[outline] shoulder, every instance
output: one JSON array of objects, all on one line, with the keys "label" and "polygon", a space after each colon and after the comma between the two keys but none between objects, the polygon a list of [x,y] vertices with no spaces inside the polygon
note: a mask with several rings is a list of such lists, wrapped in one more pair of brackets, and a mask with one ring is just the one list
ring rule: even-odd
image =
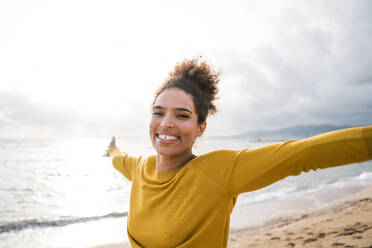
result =
[{"label": "shoulder", "polygon": [[137,159],[139,166],[142,166],[148,164],[155,164],[156,162],[156,156],[154,155],[141,155],[143,156],[139,156]]},{"label": "shoulder", "polygon": [[206,153],[199,156],[194,160],[191,166],[192,169],[195,169],[200,176],[210,182],[227,192],[231,193],[229,183],[229,179],[231,174],[234,169],[234,165],[237,157],[240,151],[234,150],[216,150],[211,152]]},{"label": "shoulder", "polygon": [[241,151],[237,150],[233,150],[223,149],[219,149],[221,150],[217,150],[213,151],[200,155],[200,157],[208,159],[212,159],[229,158],[234,157]]},{"label": "shoulder", "polygon": [[198,156],[196,160],[197,164],[207,164],[220,165],[218,164],[224,165],[233,163],[235,160],[240,151],[236,150],[215,150]]}]

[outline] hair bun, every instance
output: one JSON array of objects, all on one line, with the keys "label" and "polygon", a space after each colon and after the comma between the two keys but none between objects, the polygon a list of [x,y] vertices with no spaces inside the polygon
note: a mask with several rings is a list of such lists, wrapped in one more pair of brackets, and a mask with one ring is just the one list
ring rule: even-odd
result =
[{"label": "hair bun", "polygon": [[[218,85],[220,74],[222,73],[218,72],[212,71],[210,67],[206,61],[202,60],[202,57],[191,59],[186,59],[176,65],[173,71],[169,73],[168,80],[177,79],[182,79],[186,81],[190,81],[195,84],[201,89],[208,100],[212,101],[217,97],[215,97],[218,92],[217,83]],[[212,107],[214,110],[215,113],[215,109],[214,105]]]}]

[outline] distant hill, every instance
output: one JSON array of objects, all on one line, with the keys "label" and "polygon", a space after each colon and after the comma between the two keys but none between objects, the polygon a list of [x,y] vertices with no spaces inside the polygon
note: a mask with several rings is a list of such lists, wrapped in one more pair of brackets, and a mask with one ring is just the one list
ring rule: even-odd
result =
[{"label": "distant hill", "polygon": [[351,126],[337,126],[328,124],[324,124],[322,125],[299,125],[281,129],[273,130],[265,130],[261,131],[261,135],[270,136],[276,136],[274,137],[282,136],[289,137],[287,136],[302,137],[308,137],[316,135],[323,133],[341,129],[348,128]]},{"label": "distant hill", "polygon": [[232,136],[228,136],[210,137],[215,138],[221,139],[226,138],[239,138],[259,140],[276,140],[291,139],[304,138],[316,135],[323,133],[341,129],[350,128],[351,126],[344,125],[340,126],[333,125],[327,124],[323,124],[319,125],[298,125],[290,127],[278,129],[265,129],[252,131]]}]

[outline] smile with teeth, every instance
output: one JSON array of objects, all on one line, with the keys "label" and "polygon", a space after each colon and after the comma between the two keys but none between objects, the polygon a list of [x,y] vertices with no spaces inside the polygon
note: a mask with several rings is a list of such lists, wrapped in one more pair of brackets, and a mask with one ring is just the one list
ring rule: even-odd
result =
[{"label": "smile with teeth", "polygon": [[158,136],[160,139],[167,140],[177,140],[178,138],[178,137],[170,135],[158,134]]}]

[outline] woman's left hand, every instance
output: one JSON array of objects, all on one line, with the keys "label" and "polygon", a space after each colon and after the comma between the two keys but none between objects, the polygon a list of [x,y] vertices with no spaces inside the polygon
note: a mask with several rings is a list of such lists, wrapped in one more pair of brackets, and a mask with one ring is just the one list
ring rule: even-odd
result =
[{"label": "woman's left hand", "polygon": [[109,152],[116,147],[116,141],[115,136],[113,136],[111,141],[109,145],[107,150],[106,151],[103,156],[105,157],[109,157]]}]

